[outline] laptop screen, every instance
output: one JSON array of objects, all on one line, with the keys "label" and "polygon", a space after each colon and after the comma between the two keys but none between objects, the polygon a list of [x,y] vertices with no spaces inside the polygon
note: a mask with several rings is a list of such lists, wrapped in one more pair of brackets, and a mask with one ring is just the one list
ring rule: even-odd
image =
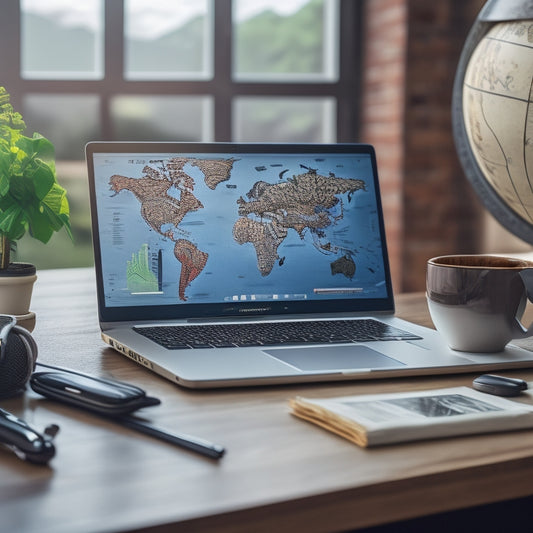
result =
[{"label": "laptop screen", "polygon": [[391,309],[392,299],[374,154],[369,145],[265,145],[162,143],[88,143],[87,148],[100,309],[109,319],[190,317],[212,315],[252,314]]}]

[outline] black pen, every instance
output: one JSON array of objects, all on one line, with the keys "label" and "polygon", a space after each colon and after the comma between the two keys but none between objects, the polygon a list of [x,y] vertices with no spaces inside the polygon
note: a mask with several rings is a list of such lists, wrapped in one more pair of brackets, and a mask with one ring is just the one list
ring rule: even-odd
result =
[{"label": "black pen", "polygon": [[131,416],[120,416],[109,418],[127,427],[141,432],[167,442],[201,454],[208,457],[217,459],[222,457],[225,452],[224,446],[212,443],[206,440],[184,434],[170,433],[165,430],[160,429],[147,422]]}]

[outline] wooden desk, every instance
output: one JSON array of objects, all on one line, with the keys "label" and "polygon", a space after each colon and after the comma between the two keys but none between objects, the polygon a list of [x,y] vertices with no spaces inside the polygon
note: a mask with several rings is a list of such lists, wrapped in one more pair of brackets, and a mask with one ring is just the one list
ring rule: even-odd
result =
[{"label": "wooden desk", "polygon": [[[183,390],[117,354],[101,342],[97,323],[94,281],[91,269],[40,272],[32,304],[38,320],[34,335],[40,347],[39,360],[134,383],[163,400],[161,406],[144,410],[147,416],[158,425],[218,442],[227,447],[227,454],[219,463],[139,434],[83,412],[42,399],[31,390],[22,397],[1,401],[0,406],[17,414],[39,429],[52,422],[62,427],[56,439],[57,454],[49,468],[30,465],[16,458],[10,451],[0,450],[0,531],[21,533],[123,531],[145,528],[160,531],[200,531],[310,532],[347,530],[533,494],[533,431],[422,442],[365,450],[288,414],[287,400],[294,395],[324,396],[419,389],[471,384],[472,375],[402,379],[335,384],[268,387],[211,391]],[[423,294],[398,297],[398,315],[429,324]],[[526,379],[533,380],[533,370],[518,373]]]}]

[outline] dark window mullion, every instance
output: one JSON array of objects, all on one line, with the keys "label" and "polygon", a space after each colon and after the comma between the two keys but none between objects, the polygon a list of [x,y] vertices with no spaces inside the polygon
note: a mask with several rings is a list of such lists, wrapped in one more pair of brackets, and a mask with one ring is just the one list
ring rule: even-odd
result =
[{"label": "dark window mullion", "polygon": [[360,102],[360,83],[362,36],[363,29],[362,20],[363,2],[350,0],[340,0],[340,23],[338,48],[339,46],[339,85],[337,95],[337,141],[342,142],[353,142],[358,140],[360,111],[358,103]]},{"label": "dark window mullion", "polygon": [[232,133],[232,96],[235,92],[232,79],[232,36],[233,32],[232,21],[232,0],[213,0],[214,16],[214,31],[213,48],[214,76],[212,89],[212,94],[214,98],[214,140],[218,142],[231,141]]},{"label": "dark window mullion", "polygon": [[0,55],[0,72],[1,74],[0,85],[5,87],[7,91],[11,96],[11,102],[14,108],[18,110],[22,110],[23,84],[21,78],[21,35],[22,17],[20,4],[20,0],[9,0],[11,1],[2,3],[2,12],[0,16],[3,23],[0,33],[0,49],[2,52]]},{"label": "dark window mullion", "polygon": [[113,139],[113,132],[114,130],[111,115],[111,100],[124,84],[124,45],[125,41],[124,26],[124,0],[104,0],[104,78],[99,92],[100,96],[100,105],[101,127],[102,139]]}]

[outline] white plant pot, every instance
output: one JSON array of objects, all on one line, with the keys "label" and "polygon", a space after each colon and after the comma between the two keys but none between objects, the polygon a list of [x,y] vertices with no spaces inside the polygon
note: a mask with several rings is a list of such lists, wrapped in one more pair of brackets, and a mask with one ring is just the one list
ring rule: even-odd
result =
[{"label": "white plant pot", "polygon": [[17,319],[17,323],[29,330],[33,329],[35,319],[35,315],[30,310],[31,298],[34,284],[37,278],[35,271],[35,267],[32,265],[17,263],[13,263],[8,270],[0,271],[0,314],[16,315]]}]

